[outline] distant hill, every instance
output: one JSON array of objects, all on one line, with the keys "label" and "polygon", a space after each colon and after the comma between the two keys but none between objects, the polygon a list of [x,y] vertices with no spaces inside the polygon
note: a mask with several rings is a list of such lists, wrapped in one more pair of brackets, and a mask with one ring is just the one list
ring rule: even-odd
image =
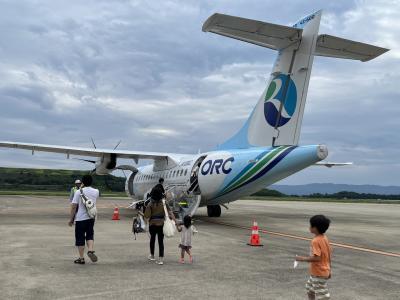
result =
[{"label": "distant hill", "polygon": [[400,186],[391,186],[369,185],[355,185],[345,184],[323,183],[311,183],[313,184],[297,185],[273,185],[267,188],[275,190],[287,195],[307,195],[319,193],[320,194],[334,194],[343,191],[351,192],[368,194],[389,195],[400,195]]},{"label": "distant hill", "polygon": [[[69,191],[74,184],[74,181],[81,178],[84,174],[88,174],[88,171],[67,170],[45,169],[8,168],[0,168],[0,190],[17,190],[22,191],[26,190],[55,191]],[[125,178],[118,177],[110,175],[104,176],[97,176],[93,176],[94,181],[93,185],[103,191],[112,191],[119,192],[124,191]]]}]

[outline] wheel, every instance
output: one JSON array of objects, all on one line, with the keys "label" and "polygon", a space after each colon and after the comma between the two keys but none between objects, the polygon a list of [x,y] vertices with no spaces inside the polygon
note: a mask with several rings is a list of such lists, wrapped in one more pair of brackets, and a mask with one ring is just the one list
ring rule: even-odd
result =
[{"label": "wheel", "polygon": [[213,211],[214,213],[213,206],[209,206],[211,205],[207,206],[207,211],[208,217],[213,217]]},{"label": "wheel", "polygon": [[207,213],[209,217],[220,217],[221,215],[221,207],[218,205],[211,205],[207,206]]},{"label": "wheel", "polygon": [[214,208],[214,217],[220,217],[221,215],[221,206],[219,205],[215,205]]}]

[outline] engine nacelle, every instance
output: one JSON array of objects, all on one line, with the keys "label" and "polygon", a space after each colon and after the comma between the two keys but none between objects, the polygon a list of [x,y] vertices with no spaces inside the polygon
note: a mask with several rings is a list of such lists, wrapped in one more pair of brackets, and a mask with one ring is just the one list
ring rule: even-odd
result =
[{"label": "engine nacelle", "polygon": [[97,175],[107,175],[111,173],[111,172],[115,170],[117,163],[117,158],[115,154],[104,154],[101,159],[98,161],[96,163],[95,171]]},{"label": "engine nacelle", "polygon": [[135,177],[137,173],[137,170],[136,172],[132,172],[127,179],[125,183],[125,191],[127,195],[131,198],[136,198],[134,193],[133,186],[133,182]]}]

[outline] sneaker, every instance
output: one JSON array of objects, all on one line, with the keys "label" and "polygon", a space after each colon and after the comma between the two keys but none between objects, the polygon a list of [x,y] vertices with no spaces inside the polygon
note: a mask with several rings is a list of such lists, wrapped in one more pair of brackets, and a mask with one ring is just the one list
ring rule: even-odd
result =
[{"label": "sneaker", "polygon": [[192,263],[193,263],[193,258],[190,254],[189,258],[189,262]]},{"label": "sneaker", "polygon": [[148,256],[148,260],[153,261],[155,261],[154,255],[149,254],[151,255]]},{"label": "sneaker", "polygon": [[163,260],[164,259],[160,257],[158,261],[156,263],[159,265],[163,265],[164,264]]},{"label": "sneaker", "polygon": [[185,263],[183,258],[180,258],[179,261],[179,263],[184,264]]}]

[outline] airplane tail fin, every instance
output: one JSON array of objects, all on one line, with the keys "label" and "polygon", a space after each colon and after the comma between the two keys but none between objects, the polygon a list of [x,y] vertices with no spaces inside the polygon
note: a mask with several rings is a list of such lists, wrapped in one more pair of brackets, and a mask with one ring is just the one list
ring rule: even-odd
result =
[{"label": "airplane tail fin", "polygon": [[353,59],[364,61],[372,59],[387,51],[387,49],[344,39],[328,35],[318,35],[319,28],[322,11],[320,10],[301,19],[291,27],[268,23],[237,17],[219,14],[212,15],[203,25],[203,31],[210,32],[251,43],[278,51],[278,56],[274,64],[268,85],[244,126],[230,139],[218,147],[219,149],[236,148],[247,148],[255,146],[265,146],[298,145],[301,127],[314,55],[342,58]]}]

